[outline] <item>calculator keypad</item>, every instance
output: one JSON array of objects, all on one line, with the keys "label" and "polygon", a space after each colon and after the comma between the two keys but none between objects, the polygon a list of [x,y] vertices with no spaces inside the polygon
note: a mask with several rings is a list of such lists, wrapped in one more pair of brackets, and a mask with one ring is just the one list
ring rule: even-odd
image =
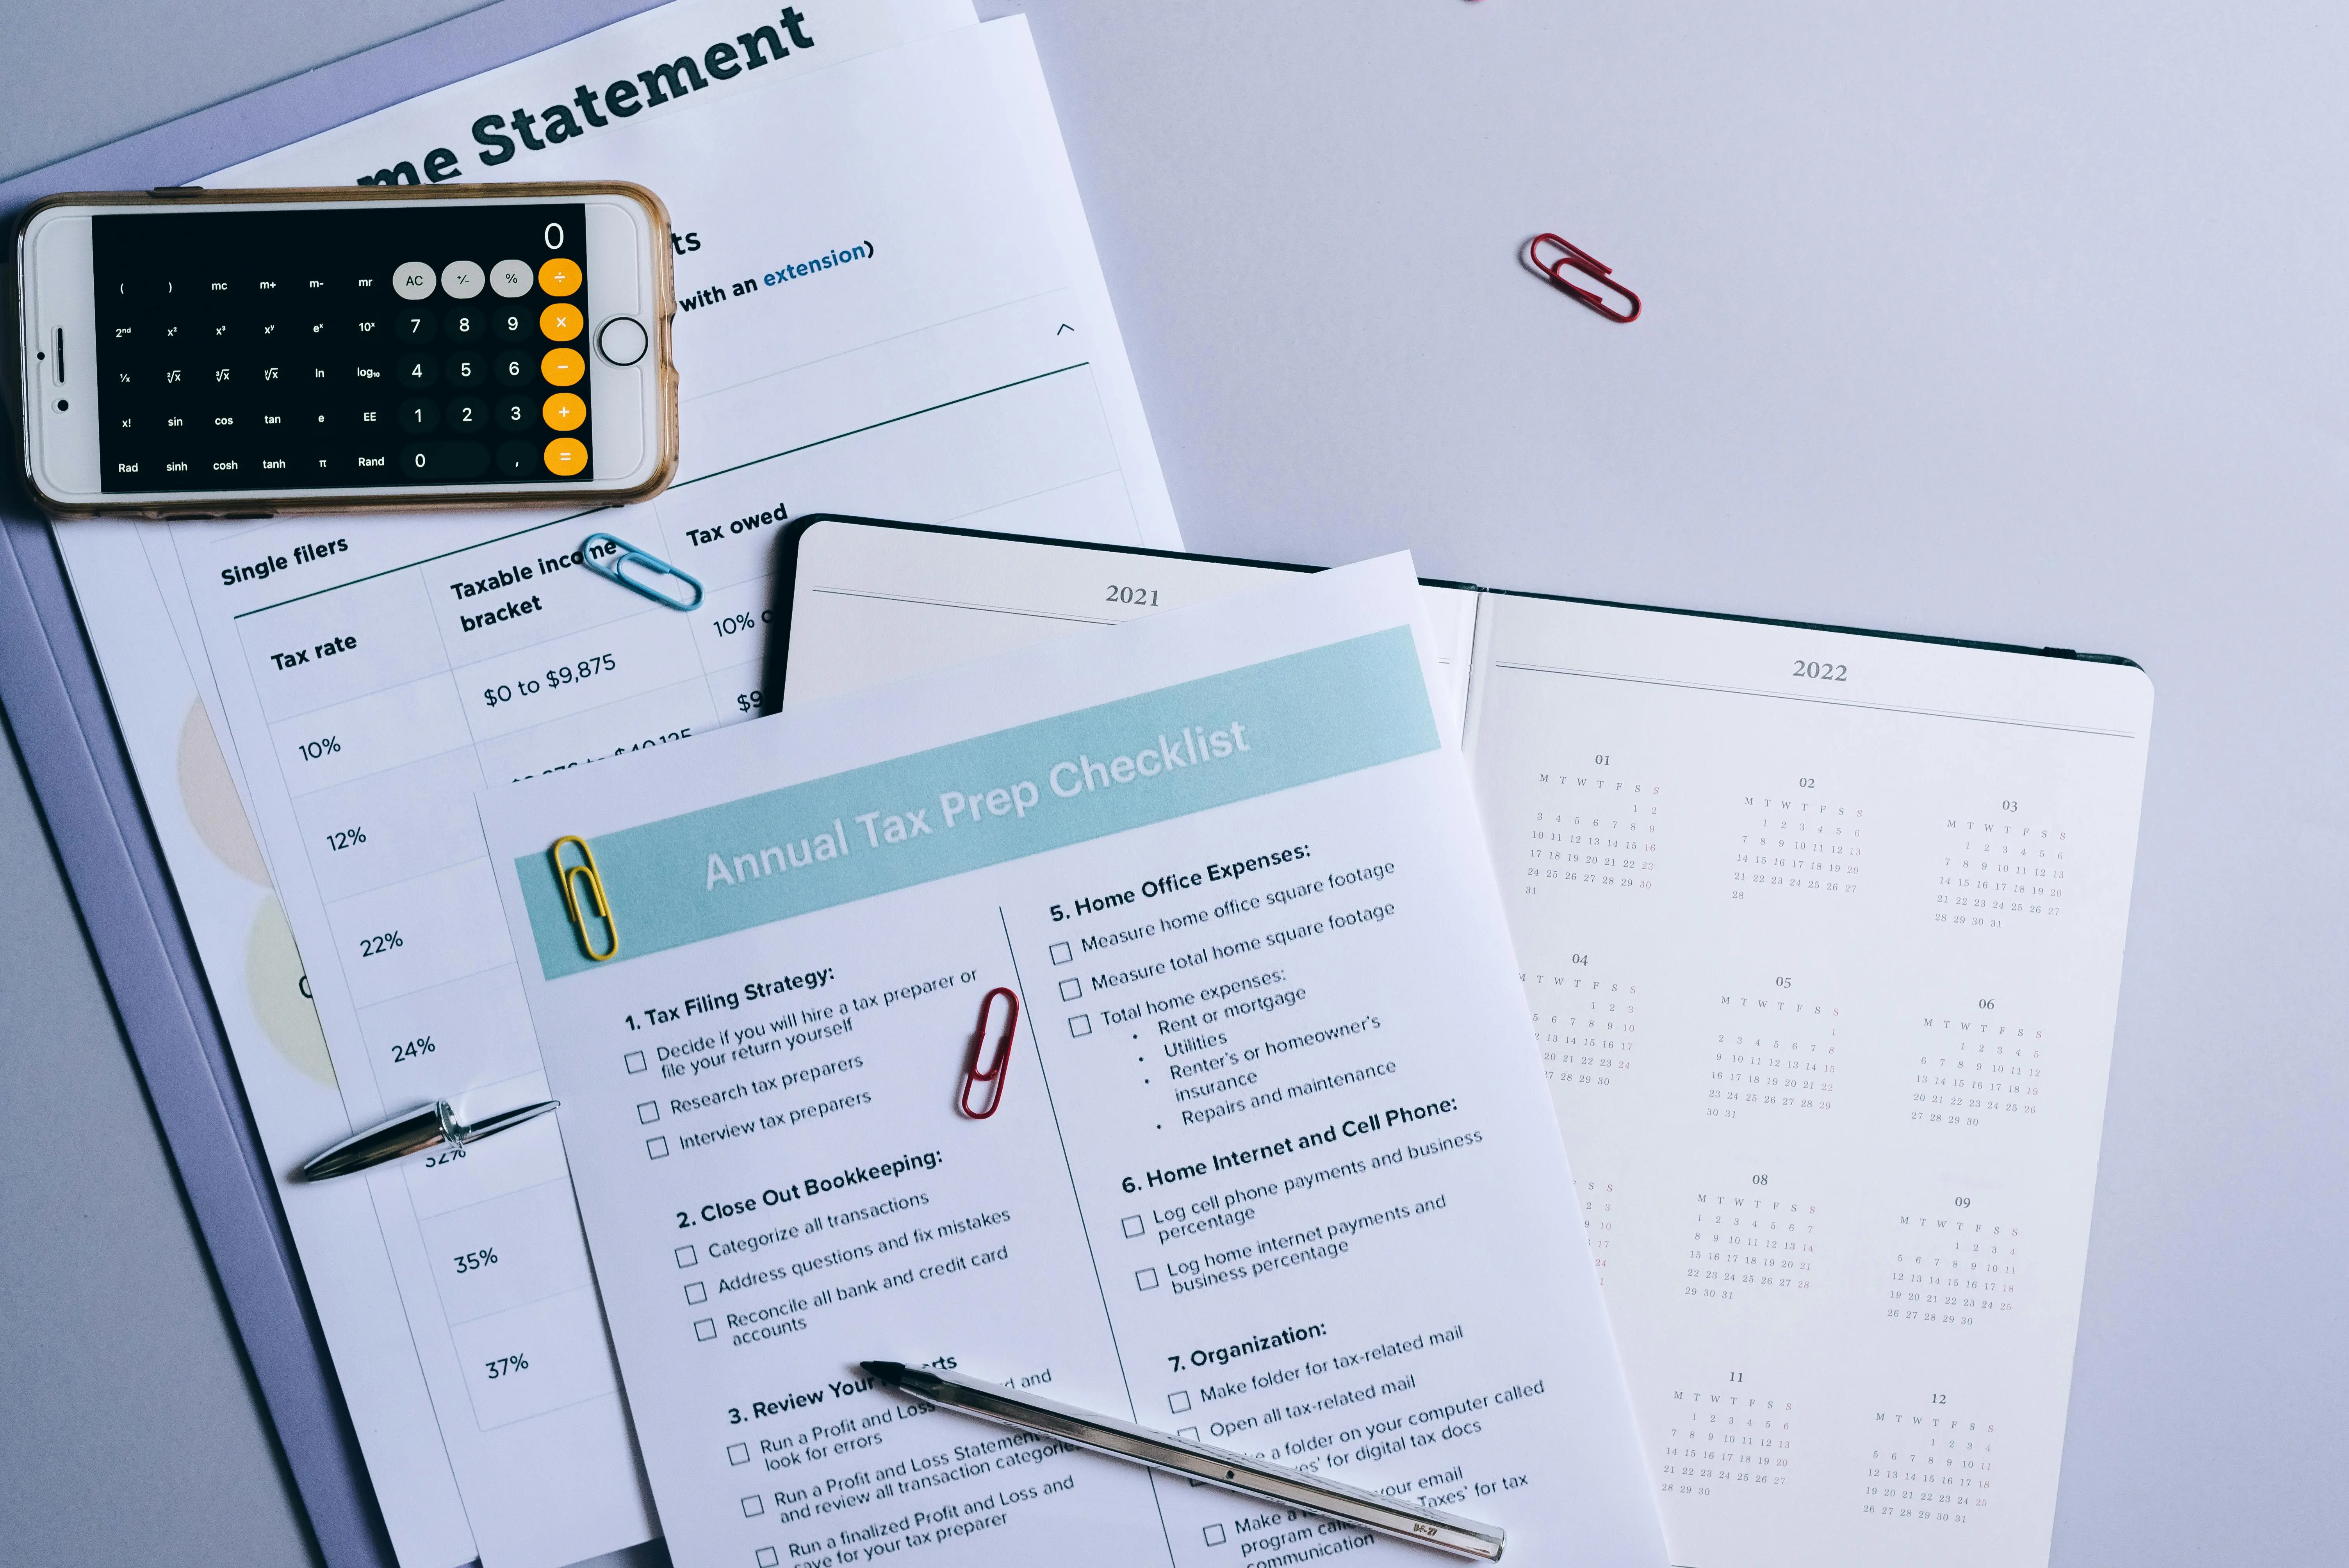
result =
[{"label": "calculator keypad", "polygon": [[393,487],[472,482],[541,484],[593,479],[590,400],[582,343],[588,310],[584,207],[572,203],[467,204],[439,208],[392,206],[317,211],[191,211],[97,217],[94,228],[103,488],[107,492]]}]

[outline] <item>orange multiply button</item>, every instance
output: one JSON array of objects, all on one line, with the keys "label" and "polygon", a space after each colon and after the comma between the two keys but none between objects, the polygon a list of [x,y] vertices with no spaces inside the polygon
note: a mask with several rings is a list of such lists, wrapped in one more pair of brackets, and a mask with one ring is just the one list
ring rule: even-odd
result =
[{"label": "orange multiply button", "polygon": [[558,387],[568,387],[576,384],[584,377],[585,366],[584,357],[576,349],[559,347],[548,351],[542,356],[541,372],[547,383]]},{"label": "orange multiply button", "polygon": [[557,256],[542,263],[537,273],[539,285],[548,294],[559,297],[568,296],[577,291],[583,282],[583,273],[578,263],[571,259]]},{"label": "orange multiply button", "polygon": [[542,312],[539,324],[543,335],[553,341],[566,342],[579,335],[584,327],[584,315],[577,306],[567,303],[555,303],[548,305]]}]

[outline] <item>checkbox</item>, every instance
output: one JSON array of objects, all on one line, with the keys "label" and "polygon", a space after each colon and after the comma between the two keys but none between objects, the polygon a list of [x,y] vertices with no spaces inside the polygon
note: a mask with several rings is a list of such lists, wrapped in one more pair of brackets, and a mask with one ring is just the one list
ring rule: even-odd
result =
[{"label": "checkbox", "polygon": [[1206,1525],[1203,1531],[1203,1540],[1207,1546],[1216,1546],[1225,1543],[1226,1537],[1226,1528],[1218,1523]]},{"label": "checkbox", "polygon": [[1145,1267],[1135,1272],[1134,1277],[1137,1290],[1147,1291],[1158,1288],[1160,1284],[1158,1271],[1154,1267]]},{"label": "checkbox", "polygon": [[657,1160],[666,1158],[669,1155],[668,1141],[665,1136],[657,1136],[646,1140],[646,1146],[649,1159]]},{"label": "checkbox", "polygon": [[1061,979],[1059,985],[1059,995],[1062,1001],[1074,1001],[1080,999],[1083,993],[1083,985],[1081,977],[1071,976]]},{"label": "checkbox", "polygon": [[738,1442],[729,1446],[726,1451],[730,1465],[738,1466],[748,1463],[750,1457],[749,1445],[744,1442]]},{"label": "checkbox", "polygon": [[758,1568],[779,1568],[779,1556],[776,1549],[771,1545],[758,1548],[756,1562]]},{"label": "checkbox", "polygon": [[1142,1217],[1138,1214],[1124,1217],[1121,1221],[1121,1229],[1123,1236],[1130,1239],[1141,1237],[1144,1233],[1145,1226]]},{"label": "checkbox", "polygon": [[1092,1032],[1092,1023],[1089,1014],[1080,1014],[1071,1017],[1069,1021],[1069,1030],[1072,1037],[1085,1037]]},{"label": "checkbox", "polygon": [[630,1051],[624,1056],[624,1064],[628,1074],[639,1074],[647,1070],[647,1055],[641,1051]]},{"label": "checkbox", "polygon": [[1168,1406],[1171,1413],[1178,1414],[1187,1412],[1192,1405],[1190,1395],[1187,1391],[1178,1389],[1168,1396]]},{"label": "checkbox", "polygon": [[753,1494],[741,1498],[742,1512],[745,1518],[758,1517],[763,1514],[764,1507],[762,1495]]},{"label": "checkbox", "polygon": [[713,1339],[717,1333],[713,1319],[705,1318],[694,1321],[694,1330],[697,1340],[705,1342]]},{"label": "checkbox", "polygon": [[1191,1441],[1197,1441],[1199,1435],[1199,1429],[1195,1426],[1179,1428],[1176,1435],[1180,1438]]},{"label": "checkbox", "polygon": [[696,1246],[688,1244],[675,1248],[673,1254],[679,1268],[688,1268],[698,1265],[698,1259]]},{"label": "checkbox", "polygon": [[1049,951],[1051,963],[1057,965],[1072,962],[1072,951],[1071,944],[1064,942],[1051,944]]},{"label": "checkbox", "polygon": [[704,1283],[697,1281],[688,1284],[685,1288],[685,1297],[688,1304],[697,1305],[706,1301],[708,1288]]},{"label": "checkbox", "polygon": [[648,1124],[656,1122],[659,1119],[659,1110],[657,1101],[639,1102],[636,1108],[640,1124]]}]

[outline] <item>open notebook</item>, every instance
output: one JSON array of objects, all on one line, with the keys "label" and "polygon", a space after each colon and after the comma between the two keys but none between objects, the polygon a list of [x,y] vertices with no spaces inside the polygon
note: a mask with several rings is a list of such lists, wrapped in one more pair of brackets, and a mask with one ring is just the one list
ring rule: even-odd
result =
[{"label": "open notebook", "polygon": [[[1424,587],[1574,1181],[1530,1201],[1578,1205],[1609,1299],[1675,1563],[1704,1568],[1875,1563],[2044,1564],[2048,1554],[2112,1042],[2152,699],[2145,673],[2125,659],[1717,616],[1432,583]],[[1242,589],[1292,567],[822,516],[800,521],[783,542],[764,696],[771,708],[849,694],[981,655]]]}]

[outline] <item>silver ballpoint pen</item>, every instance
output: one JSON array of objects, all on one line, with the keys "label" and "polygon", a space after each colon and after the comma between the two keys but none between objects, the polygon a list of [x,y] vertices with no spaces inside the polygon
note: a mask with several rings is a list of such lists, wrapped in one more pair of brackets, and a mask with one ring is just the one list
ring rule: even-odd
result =
[{"label": "silver ballpoint pen", "polygon": [[1276,1466],[960,1376],[885,1361],[865,1361],[861,1370],[878,1384],[923,1401],[1265,1501],[1475,1559],[1497,1562],[1505,1547],[1505,1531],[1462,1518],[1419,1508],[1285,1467]]},{"label": "silver ballpoint pen", "polygon": [[347,1138],[309,1161],[302,1169],[303,1179],[315,1181],[348,1174],[444,1144],[460,1148],[558,1109],[559,1101],[546,1100],[499,1113],[470,1124],[458,1121],[449,1101],[438,1101]]}]

